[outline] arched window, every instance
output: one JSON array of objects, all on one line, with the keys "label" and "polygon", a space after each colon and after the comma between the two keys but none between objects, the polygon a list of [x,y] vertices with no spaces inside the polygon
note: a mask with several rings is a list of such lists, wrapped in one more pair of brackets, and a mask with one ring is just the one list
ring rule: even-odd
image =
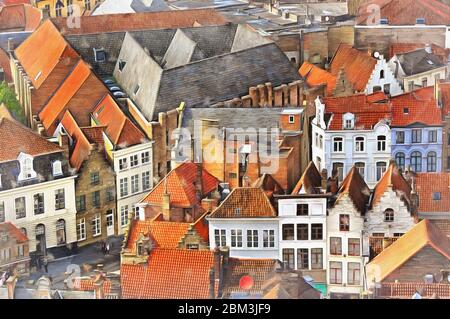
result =
[{"label": "arched window", "polygon": [[61,161],[58,160],[52,163],[53,176],[57,176],[62,175],[62,165]]},{"label": "arched window", "polygon": [[56,226],[56,230],[57,244],[59,245],[64,244],[66,243],[65,220],[63,219],[61,219],[57,221]]},{"label": "arched window", "polygon": [[18,178],[20,180],[25,180],[35,178],[37,175],[33,168],[33,157],[27,154],[21,153],[20,153],[17,159],[19,161],[20,165],[20,172]]},{"label": "arched window", "polygon": [[437,166],[437,156],[436,152],[432,151],[433,152],[429,152],[427,156],[427,171],[430,172],[436,172]]},{"label": "arched window", "polygon": [[397,166],[403,170],[405,169],[405,154],[401,152],[400,152],[396,154],[395,159]]},{"label": "arched window", "polygon": [[60,1],[58,1],[55,6],[55,13],[56,17],[61,17],[62,15],[62,9],[64,6],[64,4]]},{"label": "arched window", "polygon": [[414,172],[421,172],[422,170],[422,155],[420,152],[416,151],[411,154],[411,167]]},{"label": "arched window", "polygon": [[354,114],[350,113],[345,113],[343,117],[343,121],[344,129],[350,129],[348,130],[354,129],[354,126],[355,118]]},{"label": "arched window", "polygon": [[355,142],[355,151],[358,152],[364,152],[365,150],[365,138],[363,137],[356,137]]},{"label": "arched window", "polygon": [[385,72],[386,71],[382,70],[380,72],[380,79],[384,79],[385,77]]},{"label": "arched window", "polygon": [[393,222],[394,220],[394,210],[389,208],[385,210],[384,215],[384,221],[387,222]]},{"label": "arched window", "polygon": [[377,150],[380,151],[386,151],[386,136],[381,135],[377,137]]}]

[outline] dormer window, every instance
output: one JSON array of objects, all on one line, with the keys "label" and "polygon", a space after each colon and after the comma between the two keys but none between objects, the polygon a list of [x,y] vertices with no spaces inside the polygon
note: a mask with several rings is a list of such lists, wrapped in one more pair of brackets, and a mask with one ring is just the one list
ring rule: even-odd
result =
[{"label": "dormer window", "polygon": [[126,61],[123,60],[119,60],[118,66],[119,70],[119,71],[123,71],[124,68],[126,64]]},{"label": "dormer window", "polygon": [[105,62],[106,60],[106,53],[104,49],[102,48],[98,49],[94,48],[94,54],[95,62]]},{"label": "dormer window", "polygon": [[344,129],[349,130],[354,129],[354,121],[355,119],[354,114],[350,113],[346,113],[345,115],[344,113],[343,121],[344,125]]},{"label": "dormer window", "polygon": [[425,24],[425,18],[416,18],[416,24]]},{"label": "dormer window", "polygon": [[63,174],[62,169],[62,165],[61,161],[58,160],[54,162],[53,161],[52,166],[53,176],[59,176]]},{"label": "dormer window", "polygon": [[380,20],[380,24],[383,25],[388,25],[389,23],[388,19],[386,18],[381,18]]},{"label": "dormer window", "polygon": [[18,160],[20,165],[20,172],[18,177],[19,181],[35,178],[37,175],[33,168],[33,157],[29,155],[22,153],[18,156]]}]

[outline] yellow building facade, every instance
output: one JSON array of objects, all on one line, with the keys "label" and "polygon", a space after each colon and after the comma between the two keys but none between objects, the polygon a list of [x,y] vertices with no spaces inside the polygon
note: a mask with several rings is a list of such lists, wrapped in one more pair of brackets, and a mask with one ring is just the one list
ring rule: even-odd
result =
[{"label": "yellow building facade", "polygon": [[34,0],[33,5],[39,9],[47,11],[50,17],[66,17],[72,15],[87,15],[103,0]]}]

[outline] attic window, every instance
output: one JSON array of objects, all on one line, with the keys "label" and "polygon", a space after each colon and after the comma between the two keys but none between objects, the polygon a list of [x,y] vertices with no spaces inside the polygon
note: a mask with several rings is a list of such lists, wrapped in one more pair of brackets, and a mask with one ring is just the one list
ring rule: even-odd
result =
[{"label": "attic window", "polygon": [[138,92],[140,88],[139,84],[137,84],[134,89],[133,92],[135,96]]},{"label": "attic window", "polygon": [[403,110],[404,114],[409,114],[409,108],[404,108]]},{"label": "attic window", "polygon": [[97,49],[94,48],[94,54],[95,62],[105,62],[106,60],[106,53],[104,49],[103,48]]},{"label": "attic window", "polygon": [[62,165],[61,161],[58,160],[52,163],[53,176],[57,176],[62,175]]},{"label": "attic window", "polygon": [[124,68],[126,64],[126,61],[122,60],[119,60],[119,64],[118,65],[119,71],[123,71]]},{"label": "attic window", "polygon": [[238,216],[242,215],[241,214],[241,209],[240,208],[236,208],[235,210],[235,214]]},{"label": "attic window", "polygon": [[441,193],[439,192],[434,192],[432,196],[433,200],[441,200]]},{"label": "attic window", "polygon": [[388,19],[386,18],[381,18],[380,20],[380,24],[383,25],[388,25],[389,23]]},{"label": "attic window", "polygon": [[417,18],[416,20],[416,24],[425,24],[425,18]]}]

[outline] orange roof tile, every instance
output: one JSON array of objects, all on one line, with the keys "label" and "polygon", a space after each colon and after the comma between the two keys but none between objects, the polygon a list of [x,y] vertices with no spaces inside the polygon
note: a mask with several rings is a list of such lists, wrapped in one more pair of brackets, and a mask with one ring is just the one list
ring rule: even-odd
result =
[{"label": "orange roof tile", "polygon": [[41,14],[40,10],[36,8],[29,4],[10,4],[12,5],[0,6],[0,30],[5,31],[32,31],[36,29],[39,25],[41,20]]},{"label": "orange roof tile", "polygon": [[326,85],[327,87],[327,95],[333,95],[334,90],[336,86],[336,77],[330,73],[308,62],[304,62],[302,66],[300,67],[299,72],[302,77],[306,79],[306,83],[311,87]]},{"label": "orange roof tile", "polygon": [[366,208],[370,198],[370,190],[364,180],[359,173],[357,168],[354,165],[345,178],[340,187],[338,192],[338,196],[335,202],[335,205],[338,204],[341,199],[344,198],[344,195],[348,195],[358,211],[363,215],[365,214]]},{"label": "orange roof tile", "polygon": [[[443,213],[444,212],[450,212],[450,173],[418,173],[415,179],[416,189],[417,193],[419,197],[419,203],[418,212],[422,213],[433,212]],[[433,193],[438,192],[440,193],[440,200],[433,200]]]},{"label": "orange roof tile", "polygon": [[210,297],[210,277],[209,272],[214,263],[214,259],[213,252],[208,250],[155,249],[154,249],[148,259],[148,265],[141,265],[122,264],[120,269],[121,277],[122,297],[126,299],[206,299]]},{"label": "orange roof tile", "polygon": [[270,217],[276,217],[277,215],[269,199],[265,193],[261,188],[240,187],[232,190],[225,200],[224,199],[218,208],[211,213],[210,218],[247,218]]},{"label": "orange roof tile", "polygon": [[59,146],[54,143],[48,141],[28,128],[16,121],[5,118],[0,118],[0,162],[16,160],[20,153],[24,153],[35,156],[64,151]]},{"label": "orange roof tile", "polygon": [[113,144],[118,148],[123,148],[139,144],[146,140],[145,136],[123,112],[111,96],[108,93],[97,105],[92,113],[92,115],[99,125],[105,127],[104,131]]},{"label": "orange roof tile", "polygon": [[17,243],[24,243],[28,241],[29,240],[27,236],[20,231],[13,223],[9,222],[2,222],[4,223],[0,223],[0,233],[6,232],[8,235],[16,239]]},{"label": "orange roof tile", "polygon": [[104,143],[103,136],[104,131],[105,127],[101,126],[96,126],[94,127],[81,127],[81,129],[83,133],[89,141],[89,142],[94,144],[101,145]]},{"label": "orange roof tile", "polygon": [[[86,291],[94,291],[95,289],[94,283],[94,279],[87,279],[83,278],[79,279],[80,278],[75,278],[74,283],[74,288],[75,290]],[[111,291],[111,283],[109,280],[105,280],[104,282],[103,280],[103,285],[104,293],[108,295]]]},{"label": "orange roof tile", "polygon": [[193,227],[202,240],[206,243],[210,242],[209,241],[209,230],[208,221],[206,220],[206,216],[208,216],[209,212],[205,212],[194,224]]},{"label": "orange roof tile", "polygon": [[80,17],[80,28],[67,28],[67,18],[62,17],[58,18],[51,18],[53,22],[63,34],[84,34],[106,32],[126,31],[150,29],[156,29],[177,28],[190,27],[198,25],[206,26],[209,25],[223,25],[228,22],[223,16],[213,9],[196,9],[192,10],[182,10],[151,12],[130,13],[109,15],[83,16]]},{"label": "orange roof tile", "polygon": [[[15,50],[15,55],[30,79],[35,89],[38,89],[46,79],[61,59],[68,57],[75,58],[80,56],[71,48],[52,23],[48,20],[47,20]],[[48,39],[52,39],[52,41],[48,41]]]},{"label": "orange roof tile", "polygon": [[440,92],[442,103],[443,116],[448,116],[450,113],[450,82],[447,82],[441,81],[438,85]]},{"label": "orange roof tile", "polygon": [[281,195],[285,194],[285,192],[283,188],[276,180],[271,174],[264,173],[264,174],[257,179],[251,186],[253,187],[257,187],[263,189],[268,197],[271,198],[275,194]]},{"label": "orange roof tile", "polygon": [[292,193],[294,195],[299,194],[302,189],[308,194],[317,194],[321,192],[316,188],[320,188],[322,179],[320,172],[317,169],[314,163],[311,161],[308,165],[300,179],[296,185]]},{"label": "orange roof tile", "polygon": [[411,188],[399,170],[395,162],[396,161],[392,161],[384,174],[380,180],[375,187],[372,198],[371,207],[377,204],[390,186],[392,189],[408,205],[410,202]]},{"label": "orange roof tile", "polygon": [[355,90],[362,93],[365,89],[371,75],[377,62],[377,60],[366,52],[355,49],[351,46],[346,44],[340,44],[331,62],[330,68],[330,72],[334,77],[338,77],[340,70],[343,69],[346,77],[350,82]]},{"label": "orange roof tile", "polygon": [[[368,275],[375,275],[377,282],[381,281],[394,271],[400,267],[423,248],[428,245],[450,260],[450,239],[446,237],[438,227],[434,225],[428,220],[423,220],[415,226],[404,235],[385,249],[370,262],[367,266]],[[426,268],[426,264],[422,267]]]},{"label": "orange roof tile", "polygon": [[[165,192],[165,184],[170,195],[170,203],[172,207],[182,207],[186,208],[191,207],[198,203],[198,200],[196,196],[196,191],[194,183],[196,179],[197,169],[197,165],[190,162],[185,162],[169,172],[149,193],[141,202],[151,203],[152,204],[161,205],[164,192]],[[203,195],[205,196],[209,193],[216,189],[219,183],[218,179],[202,168]]]}]

